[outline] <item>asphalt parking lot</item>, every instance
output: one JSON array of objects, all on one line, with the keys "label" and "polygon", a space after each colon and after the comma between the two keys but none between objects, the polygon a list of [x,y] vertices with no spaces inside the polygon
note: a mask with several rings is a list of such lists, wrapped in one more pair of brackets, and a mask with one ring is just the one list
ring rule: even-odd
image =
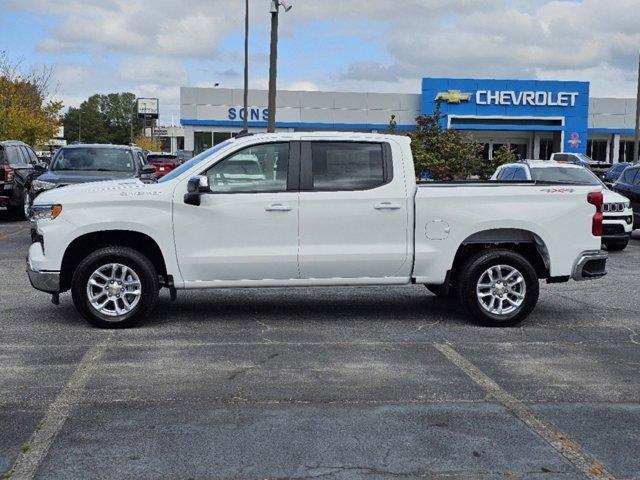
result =
[{"label": "asphalt parking lot", "polygon": [[165,292],[153,318],[137,330],[104,331],[88,327],[73,308],[69,294],[62,295],[60,307],[52,305],[48,296],[30,288],[23,268],[29,241],[28,224],[0,219],[0,473],[12,478],[73,479],[236,479],[325,478],[329,479],[438,478],[640,478],[640,230],[624,252],[610,254],[609,275],[600,281],[543,286],[537,310],[519,329],[486,329],[469,323],[455,302],[438,299],[421,286],[384,288],[259,289],[180,293],[173,304]]}]

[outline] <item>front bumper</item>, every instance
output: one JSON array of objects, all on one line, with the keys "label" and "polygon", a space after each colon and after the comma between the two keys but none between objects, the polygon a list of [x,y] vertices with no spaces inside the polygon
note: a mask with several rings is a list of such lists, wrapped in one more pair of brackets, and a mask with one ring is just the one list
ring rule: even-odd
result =
[{"label": "front bumper", "polygon": [[40,271],[33,268],[28,258],[27,260],[27,273],[32,287],[38,290],[49,293],[60,293],[60,272],[54,271]]},{"label": "front bumper", "polygon": [[581,253],[575,262],[572,275],[572,278],[577,281],[594,279],[602,277],[606,274],[606,261],[608,257],[607,252],[600,250],[595,250],[591,251],[586,251]]}]

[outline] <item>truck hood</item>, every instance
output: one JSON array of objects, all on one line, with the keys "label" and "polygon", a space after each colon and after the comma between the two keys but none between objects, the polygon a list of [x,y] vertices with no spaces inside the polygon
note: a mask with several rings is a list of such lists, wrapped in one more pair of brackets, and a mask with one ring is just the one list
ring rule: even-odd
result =
[{"label": "truck hood", "polygon": [[100,199],[107,197],[120,197],[127,196],[127,192],[135,193],[154,189],[158,190],[158,184],[154,183],[145,183],[136,178],[128,178],[121,180],[97,181],[77,184],[49,190],[43,192],[36,197],[34,201],[34,205],[60,203],[70,200],[76,203]]},{"label": "truck hood", "polygon": [[66,185],[83,183],[88,182],[104,181],[131,178],[135,176],[134,172],[114,172],[84,171],[72,170],[70,171],[59,170],[55,171],[48,171],[38,177],[37,179],[59,185]]}]

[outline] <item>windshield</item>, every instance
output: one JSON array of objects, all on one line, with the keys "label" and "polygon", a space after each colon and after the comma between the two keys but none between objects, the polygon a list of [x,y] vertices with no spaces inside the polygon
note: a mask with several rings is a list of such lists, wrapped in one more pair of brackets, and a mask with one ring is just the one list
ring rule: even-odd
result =
[{"label": "windshield", "polygon": [[75,148],[61,149],[52,163],[51,170],[56,171],[70,170],[77,171],[101,171],[130,172],[134,172],[134,164],[132,155],[128,150],[117,148],[102,148],[83,147]]},{"label": "windshield", "polygon": [[216,145],[194,157],[180,166],[174,169],[168,174],[162,177],[158,180],[158,184],[172,180],[191,168],[204,160],[213,154],[233,143],[234,139],[229,139]]},{"label": "windshield", "polygon": [[531,174],[533,180],[539,181],[565,183],[569,183],[601,186],[602,184],[598,178],[590,171],[585,168],[567,167],[562,167],[550,167],[530,168]]}]

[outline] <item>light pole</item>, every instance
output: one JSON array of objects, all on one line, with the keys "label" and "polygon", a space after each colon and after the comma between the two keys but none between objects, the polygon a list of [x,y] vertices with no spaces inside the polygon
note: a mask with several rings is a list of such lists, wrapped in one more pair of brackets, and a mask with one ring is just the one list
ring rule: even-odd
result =
[{"label": "light pole", "polygon": [[637,95],[636,102],[636,109],[635,128],[634,141],[633,158],[633,162],[637,162],[639,159],[638,157],[640,148],[640,56],[639,54],[638,75]]},{"label": "light pole", "polygon": [[249,0],[245,0],[245,28],[244,51],[245,58],[244,59],[244,92],[243,105],[244,109],[243,128],[243,132],[248,132],[248,47],[249,25]]},{"label": "light pole", "polygon": [[286,4],[283,0],[271,0],[271,31],[270,54],[269,82],[268,105],[268,120],[267,131],[271,133],[275,132],[276,100],[276,87],[277,65],[278,22],[279,7],[283,6],[286,13],[291,9],[291,6]]}]

